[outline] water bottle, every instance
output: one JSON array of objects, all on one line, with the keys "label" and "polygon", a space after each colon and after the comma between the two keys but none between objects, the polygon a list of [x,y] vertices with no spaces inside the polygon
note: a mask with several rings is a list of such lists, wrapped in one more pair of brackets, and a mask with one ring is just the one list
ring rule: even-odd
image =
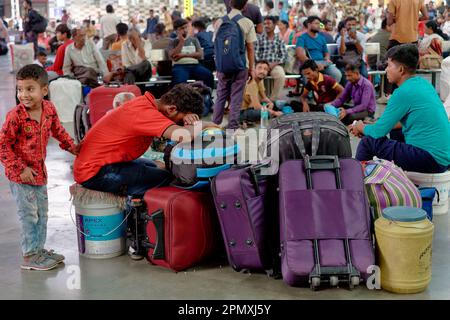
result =
[{"label": "water bottle", "polygon": [[260,124],[260,128],[263,129],[267,129],[269,126],[269,112],[266,103],[262,103],[261,113]]}]

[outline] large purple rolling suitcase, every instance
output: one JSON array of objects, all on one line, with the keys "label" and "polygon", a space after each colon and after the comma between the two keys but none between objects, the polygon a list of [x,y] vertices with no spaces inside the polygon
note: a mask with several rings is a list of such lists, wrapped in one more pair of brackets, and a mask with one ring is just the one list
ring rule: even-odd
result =
[{"label": "large purple rolling suitcase", "polygon": [[255,165],[244,166],[237,166],[219,173],[212,182],[212,189],[214,201],[216,206],[227,253],[230,264],[236,271],[248,270],[253,271],[265,271],[271,276],[276,278],[280,276],[279,265],[279,243],[276,186],[276,177],[261,174],[261,169],[267,167],[267,162]]},{"label": "large purple rolling suitcase", "polygon": [[363,171],[360,163],[353,159],[339,159],[335,156],[322,156],[310,157],[306,156],[304,160],[290,160],[281,165],[279,174],[280,204],[280,228],[282,275],[285,282],[292,286],[304,286],[309,284],[312,289],[317,289],[321,284],[326,283],[332,286],[336,286],[340,283],[344,283],[352,288],[368,278],[368,267],[375,264],[371,227],[371,212],[365,192]]}]

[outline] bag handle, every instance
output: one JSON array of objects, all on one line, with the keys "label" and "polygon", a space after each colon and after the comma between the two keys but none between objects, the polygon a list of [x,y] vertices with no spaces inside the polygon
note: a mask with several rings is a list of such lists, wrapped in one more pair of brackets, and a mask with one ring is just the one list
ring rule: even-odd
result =
[{"label": "bag handle", "polygon": [[302,157],[305,158],[307,155],[303,139],[300,128],[297,122],[295,120],[291,125],[293,130],[293,134],[295,143]]},{"label": "bag handle", "polygon": [[164,230],[164,212],[162,209],[158,209],[151,214],[144,214],[144,218],[147,223],[151,222],[154,224],[156,232],[156,242],[152,243],[148,242],[144,244],[147,247],[154,249],[152,256],[153,259],[161,260],[165,258],[165,253]]},{"label": "bag handle", "polygon": [[320,141],[320,124],[318,121],[315,121],[313,122],[312,137],[311,155],[316,157],[318,149]]},{"label": "bag handle", "polygon": [[315,157],[306,156],[304,159],[304,164],[306,173],[307,183],[307,189],[313,189],[312,178],[312,174],[311,176],[312,171],[325,170],[335,170],[335,176],[337,189],[342,189],[341,179],[340,174],[340,164],[338,156],[313,156]]}]

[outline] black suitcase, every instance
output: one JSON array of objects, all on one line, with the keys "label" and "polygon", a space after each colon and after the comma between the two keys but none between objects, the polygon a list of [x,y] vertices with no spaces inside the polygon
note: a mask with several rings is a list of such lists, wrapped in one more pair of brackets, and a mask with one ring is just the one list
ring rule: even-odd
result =
[{"label": "black suitcase", "polygon": [[[306,113],[296,113],[288,114],[272,119],[269,126],[267,134],[267,141],[261,144],[259,152],[264,153],[274,161],[280,164],[288,160],[299,159],[303,159],[302,155],[307,154],[311,156],[320,155],[335,155],[341,158],[346,158],[352,156],[349,133],[345,125],[336,117],[323,112],[310,112]],[[277,148],[273,148],[275,143],[279,143],[278,153],[272,155],[272,150],[277,152]],[[274,130],[279,130],[277,135]],[[302,139],[303,143],[297,140]]]}]

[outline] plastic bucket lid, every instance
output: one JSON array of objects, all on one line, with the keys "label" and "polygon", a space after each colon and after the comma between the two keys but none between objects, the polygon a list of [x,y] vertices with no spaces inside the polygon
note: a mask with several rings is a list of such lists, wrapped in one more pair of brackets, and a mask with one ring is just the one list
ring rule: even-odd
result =
[{"label": "plastic bucket lid", "polygon": [[388,207],[382,210],[382,216],[386,219],[393,221],[402,222],[414,222],[421,221],[427,218],[427,212],[420,208],[409,207],[405,206],[396,206],[392,207]]}]

